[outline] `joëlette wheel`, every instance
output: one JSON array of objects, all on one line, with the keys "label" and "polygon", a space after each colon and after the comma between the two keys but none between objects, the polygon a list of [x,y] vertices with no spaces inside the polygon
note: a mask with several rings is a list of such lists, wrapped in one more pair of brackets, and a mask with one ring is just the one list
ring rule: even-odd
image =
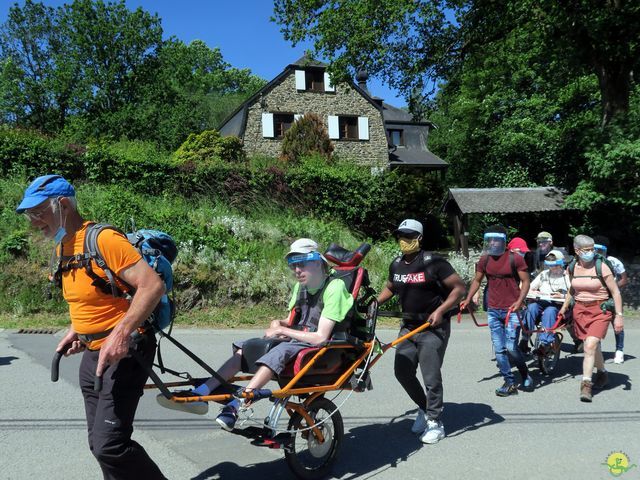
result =
[{"label": "jo\u00eblette wheel", "polygon": [[[293,433],[290,447],[285,450],[285,458],[290,468],[297,477],[306,480],[314,480],[324,478],[329,474],[341,444],[344,432],[343,422],[340,413],[332,402],[324,398],[317,398],[308,408],[308,413],[316,423],[326,420],[318,426],[324,438],[321,442],[311,430]],[[291,418],[288,426],[288,430],[303,430],[309,427],[306,420],[300,414],[296,413]]]}]

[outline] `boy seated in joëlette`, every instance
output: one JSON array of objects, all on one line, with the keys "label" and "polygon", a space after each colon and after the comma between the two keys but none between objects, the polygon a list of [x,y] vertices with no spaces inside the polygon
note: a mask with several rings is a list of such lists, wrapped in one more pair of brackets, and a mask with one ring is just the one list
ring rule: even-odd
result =
[{"label": "boy seated in jo\u00eblette", "polygon": [[[266,353],[254,361],[257,368],[254,375],[246,386],[245,391],[260,389],[283,371],[286,366],[303,349],[326,342],[331,336],[335,324],[344,320],[353,305],[353,298],[341,279],[331,279],[329,266],[323,255],[319,253],[317,243],[313,240],[302,238],[291,244],[286,260],[296,280],[289,306],[289,311],[297,310],[294,328],[289,327],[289,320],[273,320],[263,336],[269,338],[280,338],[286,340],[274,346]],[[246,342],[233,342],[234,353],[217,371],[223,379],[228,380],[242,370],[248,359],[244,357],[243,346]],[[236,398],[225,405],[216,419],[217,423],[225,430],[230,431],[234,428],[242,401]],[[158,403],[167,408],[198,414],[205,414],[208,410],[208,402],[194,402],[178,403],[159,394],[157,398]],[[221,385],[216,377],[212,377],[193,390],[175,392],[173,396],[208,396]]]}]

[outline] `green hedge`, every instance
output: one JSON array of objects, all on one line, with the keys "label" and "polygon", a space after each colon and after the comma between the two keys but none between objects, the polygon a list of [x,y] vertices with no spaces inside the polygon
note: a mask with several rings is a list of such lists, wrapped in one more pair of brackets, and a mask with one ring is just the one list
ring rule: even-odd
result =
[{"label": "green hedge", "polygon": [[[369,170],[344,161],[329,164],[320,156],[303,159],[296,166],[274,161],[268,167],[239,157],[237,139],[223,139],[215,132],[205,132],[198,136],[191,136],[175,155],[160,150],[151,144],[143,142],[94,143],[86,146],[68,145],[59,139],[50,139],[33,132],[3,129],[0,133],[0,158],[3,175],[17,174],[30,178],[47,173],[60,173],[77,182],[118,185],[125,199],[112,199],[113,205],[105,206],[124,216],[128,202],[126,195],[151,194],[177,195],[192,198],[203,196],[216,199],[245,211],[275,205],[293,209],[303,215],[310,214],[338,221],[372,238],[382,238],[404,217],[424,218],[425,214],[439,205],[443,197],[443,186],[433,176],[390,172],[372,176]],[[219,155],[230,157],[223,160]]]}]

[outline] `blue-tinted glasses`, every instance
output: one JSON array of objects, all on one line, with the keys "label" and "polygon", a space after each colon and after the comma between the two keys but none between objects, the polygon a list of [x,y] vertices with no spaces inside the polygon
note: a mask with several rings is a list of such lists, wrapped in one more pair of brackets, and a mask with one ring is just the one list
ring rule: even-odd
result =
[{"label": "blue-tinted glasses", "polygon": [[304,254],[293,255],[287,258],[289,268],[294,269],[297,267],[304,268],[311,262],[322,260],[321,255],[317,252],[310,252],[312,253]]},{"label": "blue-tinted glasses", "polygon": [[594,244],[594,249],[599,252],[603,254],[606,254],[607,250],[607,246],[599,244]]},{"label": "blue-tinted glasses", "polygon": [[560,259],[556,260],[550,261],[545,260],[544,262],[545,266],[549,267],[560,266],[564,266],[564,261]]}]

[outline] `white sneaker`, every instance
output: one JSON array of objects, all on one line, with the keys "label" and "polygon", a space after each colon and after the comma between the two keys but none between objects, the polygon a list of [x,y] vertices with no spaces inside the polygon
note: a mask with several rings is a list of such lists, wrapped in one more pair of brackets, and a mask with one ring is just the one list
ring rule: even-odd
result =
[{"label": "white sneaker", "polygon": [[437,443],[445,437],[445,431],[442,422],[434,420],[428,420],[426,429],[420,438],[421,441],[426,444],[433,444]]},{"label": "white sneaker", "polygon": [[420,409],[419,408],[417,416],[410,430],[415,434],[424,432],[427,427],[427,423],[426,412]]},{"label": "white sneaker", "polygon": [[624,363],[624,354],[622,350],[616,350],[614,359],[614,363],[616,364],[620,364]]}]

